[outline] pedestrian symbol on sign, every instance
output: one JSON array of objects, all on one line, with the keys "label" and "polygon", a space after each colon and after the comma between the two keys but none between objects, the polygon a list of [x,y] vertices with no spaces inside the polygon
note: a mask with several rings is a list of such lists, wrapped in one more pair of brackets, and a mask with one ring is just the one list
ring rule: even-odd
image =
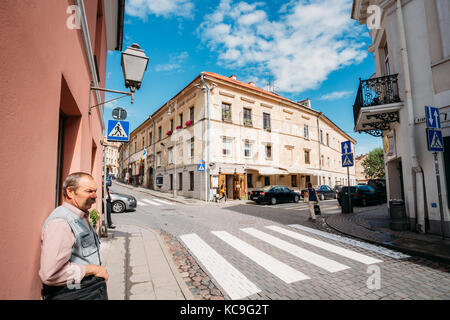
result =
[{"label": "pedestrian symbol on sign", "polygon": [[118,123],[116,125],[110,133],[109,136],[114,137],[123,137],[123,138],[127,137],[127,136],[120,122],[116,122]]}]

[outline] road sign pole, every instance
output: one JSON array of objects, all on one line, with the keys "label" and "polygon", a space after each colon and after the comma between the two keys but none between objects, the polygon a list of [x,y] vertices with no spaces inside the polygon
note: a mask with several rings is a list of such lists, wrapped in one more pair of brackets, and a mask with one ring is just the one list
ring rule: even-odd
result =
[{"label": "road sign pole", "polygon": [[440,180],[439,165],[438,161],[437,152],[434,152],[434,158],[436,175],[437,181],[438,195],[440,212],[441,224],[442,239],[445,240],[445,227],[444,223],[445,223],[444,219],[443,206],[442,202],[441,185]]},{"label": "road sign pole", "polygon": [[348,184],[348,201],[349,207],[348,207],[350,212],[352,212],[353,211],[351,207],[351,197],[350,184],[350,180],[349,167],[347,167]]}]

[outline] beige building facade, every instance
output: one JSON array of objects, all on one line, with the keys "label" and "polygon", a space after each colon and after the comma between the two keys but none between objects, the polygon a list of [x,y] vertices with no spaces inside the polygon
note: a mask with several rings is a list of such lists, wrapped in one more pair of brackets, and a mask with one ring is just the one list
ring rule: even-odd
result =
[{"label": "beige building facade", "polygon": [[[306,187],[308,181],[315,185],[325,185],[348,184],[347,169],[342,169],[340,143],[349,139],[353,145],[356,141],[346,134],[322,113],[311,108],[310,100],[295,102],[259,88],[252,83],[239,82],[235,76],[227,77],[205,71],[153,114],[130,134],[130,142],[122,146],[122,179],[127,170],[137,183],[153,189],[204,200],[213,200],[220,185],[225,185],[229,199],[245,199],[251,190],[270,185],[283,185],[298,191]],[[353,186],[356,182],[355,169],[350,167],[350,182]],[[147,158],[139,165],[145,147]]]},{"label": "beige building facade", "polygon": [[[444,0],[353,0],[352,18],[369,27],[372,44],[367,48],[374,56],[376,72],[370,79],[361,80],[354,107],[355,131],[368,133],[383,138],[388,199],[404,199],[410,228],[415,231],[436,234],[450,234],[449,210],[450,204],[450,71],[450,1]],[[439,108],[445,152],[437,154],[437,163],[440,173],[440,186],[442,198],[440,203],[436,174],[434,154],[428,151],[428,143],[426,133],[427,123],[425,115],[425,105]]]},{"label": "beige building facade", "polygon": [[362,162],[366,159],[367,155],[368,154],[362,154],[364,155],[356,156],[355,159],[355,168],[356,180],[357,184],[362,183],[367,183],[369,179],[365,174],[364,171],[364,167],[362,166]]},{"label": "beige building facade", "polygon": [[121,144],[122,143],[107,141],[106,136],[104,139],[104,159],[106,167],[106,173],[108,174],[112,174],[117,177],[118,177],[119,171],[119,148]]}]

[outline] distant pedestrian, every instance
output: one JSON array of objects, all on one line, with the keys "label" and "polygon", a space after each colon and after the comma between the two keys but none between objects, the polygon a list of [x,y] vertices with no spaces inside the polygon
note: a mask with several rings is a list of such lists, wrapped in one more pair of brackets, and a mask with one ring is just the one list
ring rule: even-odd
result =
[{"label": "distant pedestrian", "polygon": [[130,182],[129,180],[130,178],[129,172],[127,171],[125,176],[125,180],[128,185]]},{"label": "distant pedestrian", "polygon": [[89,173],[77,172],[66,177],[63,184],[64,203],[60,206],[53,210],[42,226],[41,235],[41,257],[39,275],[43,283],[42,296],[43,300],[108,300],[106,284],[108,277],[107,269],[101,265],[100,252],[100,243],[96,232],[90,224],[89,210],[96,201],[97,197],[96,193],[97,187],[93,178]]},{"label": "distant pedestrian", "polygon": [[305,192],[304,201],[308,203],[310,217],[307,219],[313,222],[316,222],[316,218],[314,210],[314,205],[319,203],[319,199],[316,190],[313,188],[311,183],[308,183],[308,190]]},{"label": "distant pedestrian", "polygon": [[217,199],[220,200],[225,199],[225,203],[227,201],[226,188],[224,184],[222,182],[222,184],[219,189],[219,193],[220,197]]}]

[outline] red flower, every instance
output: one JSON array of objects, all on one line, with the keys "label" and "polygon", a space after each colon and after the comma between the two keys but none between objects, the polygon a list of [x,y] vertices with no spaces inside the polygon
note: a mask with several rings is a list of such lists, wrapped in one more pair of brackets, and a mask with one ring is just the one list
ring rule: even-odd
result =
[{"label": "red flower", "polygon": [[172,135],[173,132],[170,130],[165,134],[168,136]]},{"label": "red flower", "polygon": [[194,120],[188,120],[185,124],[187,127],[192,126],[194,122],[192,121]]},{"label": "red flower", "polygon": [[182,126],[180,125],[176,127],[177,130],[182,129]]}]

